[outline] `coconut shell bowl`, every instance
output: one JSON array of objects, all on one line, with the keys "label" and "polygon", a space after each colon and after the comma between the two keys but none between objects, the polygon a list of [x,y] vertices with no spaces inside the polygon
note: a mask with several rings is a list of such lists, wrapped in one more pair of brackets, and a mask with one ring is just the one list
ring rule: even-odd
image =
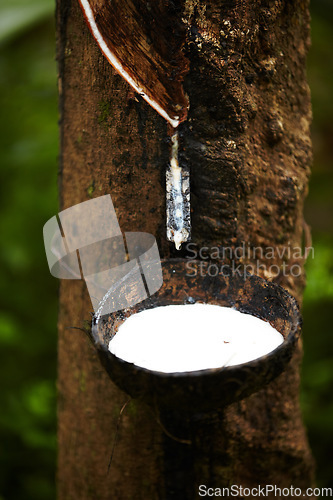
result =
[{"label": "coconut shell bowl", "polygon": [[[159,412],[170,411],[189,413],[207,413],[221,409],[258,391],[283,372],[292,355],[294,349],[300,335],[301,319],[296,301],[282,287],[254,275],[233,273],[229,267],[223,266],[223,273],[213,276],[202,272],[200,261],[191,261],[190,271],[187,259],[176,259],[162,262],[163,284],[157,293],[142,302],[124,310],[111,313],[93,319],[92,338],[103,366],[115,384],[133,398],[138,399],[149,405]],[[117,333],[120,326],[129,316],[147,309],[167,305],[192,304],[197,302],[235,308],[241,312],[253,315],[269,323],[282,334],[284,340],[281,345],[268,354],[250,362],[232,366],[186,372],[170,373],[149,370],[135,365],[113,355],[109,350],[109,342]]]}]

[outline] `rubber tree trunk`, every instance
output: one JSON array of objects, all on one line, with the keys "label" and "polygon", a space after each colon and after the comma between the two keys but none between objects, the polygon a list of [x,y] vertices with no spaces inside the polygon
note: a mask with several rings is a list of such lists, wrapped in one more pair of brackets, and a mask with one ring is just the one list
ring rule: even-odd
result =
[{"label": "rubber tree trunk", "polygon": [[[186,0],[183,15],[189,34],[186,49],[191,66],[184,85],[190,101],[189,119],[182,125],[182,158],[191,168],[192,238],[197,248],[248,245],[262,248],[302,247],[303,238],[303,204],[307,189],[311,151],[309,128],[311,116],[309,90],[306,80],[305,61],[309,40],[308,0],[212,1]],[[83,281],[62,281],[60,293],[59,335],[59,446],[58,495],[60,500],[159,498],[196,498],[199,483],[211,486],[272,484],[305,488],[312,484],[312,462],[299,410],[299,373],[301,346],[297,351],[286,372],[264,390],[228,408],[224,418],[202,428],[196,448],[191,450],[167,437],[151,412],[132,400],[123,412],[110,471],[108,467],[120,412],[128,397],[112,384],[101,367],[94,350],[83,333],[69,328],[90,320],[91,306]],[[165,222],[165,169],[168,162],[169,146],[166,122],[128,87],[126,82],[116,74],[101,54],[86,25],[76,0],[58,0],[58,52],[61,123],[60,189],[61,209],[110,192],[123,231],[146,231],[156,236],[162,258],[178,255],[172,244],[166,241]],[[304,275],[290,272],[295,256],[281,257],[263,252],[258,258],[261,267],[258,272],[267,278],[276,279],[300,301],[304,285]],[[284,261],[285,271],[275,278],[272,263],[282,267]]]}]

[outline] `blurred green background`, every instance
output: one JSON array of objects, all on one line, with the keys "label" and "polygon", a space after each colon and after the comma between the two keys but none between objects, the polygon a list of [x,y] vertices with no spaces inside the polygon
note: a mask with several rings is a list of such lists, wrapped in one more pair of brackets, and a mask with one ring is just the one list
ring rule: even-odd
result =
[{"label": "blurred green background", "polygon": [[[1,118],[0,127],[1,175],[0,192],[2,245],[0,251],[0,376],[1,382],[0,405],[0,500],[46,500],[55,498],[56,430],[56,337],[58,281],[50,276],[45,257],[42,236],[42,225],[58,211],[57,191],[58,119],[56,78],[54,8],[53,0],[0,0],[0,100]],[[314,118],[313,135],[315,157],[305,218],[312,228],[315,258],[307,263],[308,284],[304,298],[304,357],[301,401],[309,438],[317,463],[318,486],[333,486],[333,232],[333,101],[332,97],[333,81],[333,0],[314,0],[312,6],[312,46],[308,60],[308,75],[312,91]]]}]

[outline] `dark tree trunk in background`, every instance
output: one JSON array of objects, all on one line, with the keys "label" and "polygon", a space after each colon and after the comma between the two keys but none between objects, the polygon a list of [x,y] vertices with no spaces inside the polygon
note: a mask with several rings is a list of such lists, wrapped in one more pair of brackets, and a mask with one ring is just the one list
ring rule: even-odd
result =
[{"label": "dark tree trunk in background", "polygon": [[[191,67],[184,84],[190,103],[188,120],[181,125],[182,159],[191,167],[192,239],[198,246],[238,246],[245,242],[254,247],[301,247],[303,237],[303,203],[307,190],[311,153],[309,127],[311,116],[309,91],[306,80],[305,61],[309,40],[308,0],[253,0],[217,1],[185,0],[184,17],[191,35],[186,48]],[[90,319],[90,301],[83,281],[63,281],[61,285],[59,327],[59,453],[58,488],[60,500],[159,498],[171,498],[177,480],[180,491],[173,498],[196,498],[198,494],[185,492],[185,477],[195,493],[200,483],[215,487],[226,485],[226,476],[230,484],[249,486],[276,484],[281,487],[310,487],[312,482],[312,462],[299,410],[299,375],[301,345],[284,374],[262,391],[228,408],[224,420],[206,428],[196,450],[183,449],[179,443],[169,443],[165,454],[166,437],[152,414],[139,403],[131,402],[123,413],[110,473],[107,471],[120,410],[128,397],[110,382],[87,338],[77,330],[67,329]],[[62,210],[93,197],[110,193],[123,231],[146,231],[156,236],[162,257],[176,256],[176,252],[165,236],[165,169],[168,162],[167,124],[147,103],[133,93],[125,81],[117,75],[101,54],[86,25],[76,0],[58,0],[58,48],[61,130],[60,198]],[[188,476],[180,470],[170,486],[165,478],[174,458],[184,455],[184,468],[191,453],[199,457]],[[280,275],[279,282],[301,301],[305,278]],[[266,271],[260,273],[270,279],[270,265],[283,263],[277,258],[268,262]]]}]

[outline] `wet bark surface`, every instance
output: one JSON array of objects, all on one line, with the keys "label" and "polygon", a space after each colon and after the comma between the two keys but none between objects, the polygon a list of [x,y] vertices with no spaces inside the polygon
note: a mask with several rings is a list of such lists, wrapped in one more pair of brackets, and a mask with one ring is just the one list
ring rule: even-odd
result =
[{"label": "wet bark surface", "polygon": [[[183,18],[187,31],[186,55],[190,68],[183,85],[190,102],[188,118],[180,127],[181,161],[191,169],[192,241],[198,246],[235,248],[245,242],[254,247],[301,247],[303,242],[303,203],[306,195],[311,157],[309,126],[311,117],[309,91],[306,81],[305,61],[309,38],[308,2],[274,0],[223,2],[186,0]],[[84,281],[61,282],[59,325],[59,450],[58,497],[62,500],[77,499],[196,498],[199,484],[215,487],[237,484],[251,487],[262,483],[305,488],[311,486],[313,466],[299,410],[299,385],[300,345],[285,373],[260,392],[227,408],[223,418],[217,414],[213,420],[198,423],[193,448],[166,435],[152,412],[139,403],[131,401],[123,411],[110,471],[108,467],[120,411],[128,397],[112,384],[100,364],[96,352],[82,332],[68,329],[90,319],[92,310]],[[122,231],[146,231],[156,236],[162,258],[187,255],[184,248],[179,254],[165,238],[165,175],[170,145],[166,122],[137,95],[102,56],[88,29],[76,0],[58,0],[58,52],[61,123],[60,190],[61,210],[99,195],[111,194]],[[264,252],[258,260],[267,267],[259,269],[260,275],[277,281],[301,301],[305,273],[295,277],[287,272],[275,277],[270,266],[284,261],[276,255],[269,260]],[[291,256],[286,262],[287,269],[295,262]],[[237,264],[251,259],[234,258]]]}]

